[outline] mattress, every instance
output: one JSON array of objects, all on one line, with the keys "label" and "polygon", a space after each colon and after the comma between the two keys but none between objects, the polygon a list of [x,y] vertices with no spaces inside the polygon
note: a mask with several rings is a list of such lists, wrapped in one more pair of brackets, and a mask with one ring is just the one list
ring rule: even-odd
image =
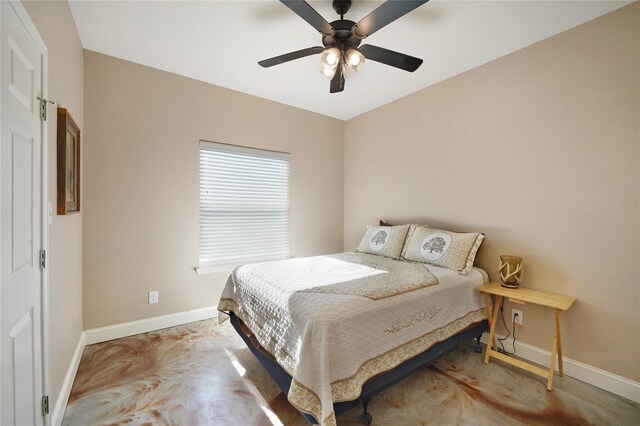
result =
[{"label": "mattress", "polygon": [[333,403],[357,399],[365,381],[391,369],[473,324],[487,318],[482,298],[474,288],[488,281],[486,273],[477,267],[465,276],[444,268],[367,254],[350,252],[331,255],[243,265],[234,269],[227,280],[217,309],[222,312],[234,312],[246,325],[263,348],[268,351],[292,378],[288,399],[298,410],[311,414],[323,425],[336,425]]}]

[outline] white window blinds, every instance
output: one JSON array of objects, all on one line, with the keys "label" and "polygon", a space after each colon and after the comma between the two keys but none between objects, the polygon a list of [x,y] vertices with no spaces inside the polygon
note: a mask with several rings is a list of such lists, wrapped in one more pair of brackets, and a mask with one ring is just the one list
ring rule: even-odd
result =
[{"label": "white window blinds", "polygon": [[199,254],[201,266],[232,263],[263,258],[287,257],[289,249],[290,154],[209,142],[200,141],[200,155],[199,194],[200,198],[199,235]]}]

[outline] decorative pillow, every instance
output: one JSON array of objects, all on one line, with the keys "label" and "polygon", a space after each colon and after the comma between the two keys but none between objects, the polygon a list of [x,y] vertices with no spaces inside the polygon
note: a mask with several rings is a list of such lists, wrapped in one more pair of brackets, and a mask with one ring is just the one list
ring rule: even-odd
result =
[{"label": "decorative pillow", "polygon": [[380,226],[368,225],[367,230],[356,250],[358,252],[374,254],[395,258],[399,257],[401,253],[406,235],[410,225],[394,226]]},{"label": "decorative pillow", "polygon": [[405,242],[401,256],[408,260],[433,264],[451,269],[462,275],[467,274],[472,268],[477,251],[484,238],[482,233],[458,233],[426,227],[421,225],[412,225]]}]

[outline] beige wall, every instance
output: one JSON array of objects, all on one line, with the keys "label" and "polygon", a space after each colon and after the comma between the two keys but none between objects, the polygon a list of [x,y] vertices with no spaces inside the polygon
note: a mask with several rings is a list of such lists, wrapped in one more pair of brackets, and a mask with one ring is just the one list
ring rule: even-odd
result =
[{"label": "beige wall", "polygon": [[[82,315],[82,224],[83,220],[82,205],[80,213],[67,216],[54,215],[52,223],[49,227],[49,241],[50,335],[52,408],[54,406],[75,349],[83,330]],[[77,124],[83,131],[83,51],[70,9],[66,1],[29,1],[23,3],[32,20],[36,26],[48,49],[49,79],[49,97],[69,110]],[[56,107],[50,105],[48,123],[49,163],[49,202],[56,206]]]},{"label": "beige wall", "polygon": [[[296,257],[341,251],[343,232],[343,122],[323,116],[89,51],[85,51],[85,99],[84,282],[84,322],[86,329],[216,305],[229,271],[199,276],[193,271],[198,265],[198,155],[199,139],[292,152],[291,205],[291,254]],[[158,289],[160,303],[147,305],[147,292]]]},{"label": "beige wall", "polygon": [[[479,255],[479,264],[496,280],[499,254],[517,254],[525,258],[524,286],[577,296],[577,303],[563,318],[563,345],[566,356],[639,382],[638,354],[640,347],[640,157],[640,4],[634,4],[348,121],[345,127],[345,189],[344,250],[354,249],[366,225],[382,218],[398,223],[418,222],[455,229],[484,231],[487,237]],[[552,325],[550,312],[531,306],[514,305],[524,311],[524,326],[517,332],[519,340],[550,350]]]}]

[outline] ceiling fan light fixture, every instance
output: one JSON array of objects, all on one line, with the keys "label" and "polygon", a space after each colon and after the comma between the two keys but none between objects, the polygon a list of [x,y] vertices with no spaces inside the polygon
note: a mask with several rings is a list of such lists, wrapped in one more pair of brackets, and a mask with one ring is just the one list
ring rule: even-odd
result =
[{"label": "ceiling fan light fixture", "polygon": [[365,58],[363,54],[358,50],[353,48],[349,48],[345,54],[345,60],[348,66],[354,71],[359,71],[364,67]]},{"label": "ceiling fan light fixture", "polygon": [[339,61],[341,52],[337,47],[327,48],[322,54],[321,57],[321,61],[324,65],[332,67],[336,67]]},{"label": "ceiling fan light fixture", "polygon": [[334,76],[340,63],[341,55],[341,51],[336,47],[332,47],[324,50],[321,56],[321,73],[330,79],[332,79]]},{"label": "ceiling fan light fixture", "polygon": [[330,79],[332,79],[334,76],[337,70],[337,63],[334,65],[328,65],[324,63],[321,64],[321,70],[320,68],[321,73]]}]

